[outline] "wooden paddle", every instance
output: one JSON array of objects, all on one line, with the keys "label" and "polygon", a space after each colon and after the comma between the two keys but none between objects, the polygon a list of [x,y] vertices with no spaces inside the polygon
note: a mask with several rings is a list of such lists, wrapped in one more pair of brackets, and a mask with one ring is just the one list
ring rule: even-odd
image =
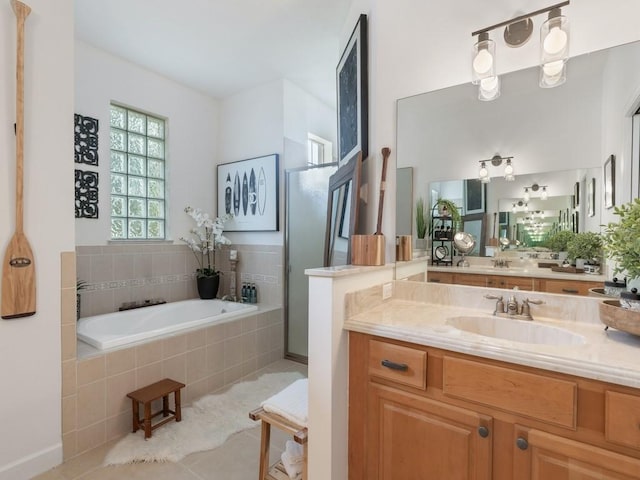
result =
[{"label": "wooden paddle", "polygon": [[382,149],[383,160],[382,173],[380,187],[379,206],[378,210],[377,223],[377,227],[375,235],[382,235],[381,227],[382,225],[382,220],[384,197],[386,185],[386,174],[387,164],[388,158],[390,154],[390,150],[387,146]]},{"label": "wooden paddle", "polygon": [[5,252],[2,273],[1,317],[6,320],[34,315],[36,311],[35,268],[32,250],[23,230],[23,175],[24,153],[24,23],[31,11],[30,7],[17,0],[11,0],[11,4],[17,19],[17,58],[16,127],[16,211],[15,232],[9,243]]},{"label": "wooden paddle", "polygon": [[491,246],[498,246],[499,244],[498,239],[496,236],[497,213],[497,212],[493,212],[493,229],[492,236],[489,240],[488,245]]}]

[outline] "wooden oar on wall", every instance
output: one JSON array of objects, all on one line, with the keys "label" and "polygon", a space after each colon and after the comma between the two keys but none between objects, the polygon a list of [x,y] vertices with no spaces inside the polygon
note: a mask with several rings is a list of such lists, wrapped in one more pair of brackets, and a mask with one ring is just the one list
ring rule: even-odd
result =
[{"label": "wooden oar on wall", "polygon": [[25,21],[31,10],[29,6],[17,0],[11,0],[11,4],[17,19],[17,63],[16,74],[17,78],[16,95],[16,209],[15,231],[5,251],[2,272],[2,291],[0,312],[3,319],[11,319],[30,316],[36,313],[35,268],[32,250],[24,233],[23,220],[23,182],[24,160],[24,29]]}]

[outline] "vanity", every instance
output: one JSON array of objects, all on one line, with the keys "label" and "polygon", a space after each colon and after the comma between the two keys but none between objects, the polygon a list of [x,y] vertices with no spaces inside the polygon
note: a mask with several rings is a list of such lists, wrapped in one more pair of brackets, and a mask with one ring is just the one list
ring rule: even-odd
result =
[{"label": "vanity", "polygon": [[517,288],[521,290],[584,296],[589,295],[589,289],[602,287],[606,277],[602,275],[565,273],[552,271],[548,268],[496,268],[485,266],[473,266],[467,267],[449,267],[429,266],[427,273],[427,282],[510,289]]},{"label": "vanity", "polygon": [[605,332],[598,318],[598,299],[529,292],[515,292],[517,302],[527,299],[545,302],[531,307],[533,322],[492,316],[495,303],[484,295],[500,296],[506,292],[496,289],[395,281],[392,297],[382,300],[382,285],[347,295],[345,329],[349,330],[349,479],[383,479],[640,479],[640,366],[637,361],[640,350],[640,338],[612,330]]}]

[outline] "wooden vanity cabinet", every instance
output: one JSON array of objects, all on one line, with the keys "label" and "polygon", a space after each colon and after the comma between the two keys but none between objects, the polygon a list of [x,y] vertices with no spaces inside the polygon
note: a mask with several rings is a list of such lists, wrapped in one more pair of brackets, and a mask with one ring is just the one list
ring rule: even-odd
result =
[{"label": "wooden vanity cabinet", "polygon": [[574,281],[570,280],[551,279],[531,277],[485,274],[431,271],[427,270],[427,282],[496,288],[512,289],[516,286],[519,290],[528,291],[537,291],[541,292],[588,296],[591,288],[601,287],[602,283],[578,280]]},{"label": "wooden vanity cabinet", "polygon": [[349,332],[349,480],[480,480],[484,479],[505,480],[530,479],[541,480],[640,479],[640,390],[399,341]]}]

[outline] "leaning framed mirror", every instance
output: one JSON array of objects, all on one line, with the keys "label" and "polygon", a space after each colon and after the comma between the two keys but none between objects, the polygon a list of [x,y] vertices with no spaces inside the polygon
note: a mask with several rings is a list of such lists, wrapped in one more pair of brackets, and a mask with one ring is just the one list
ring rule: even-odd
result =
[{"label": "leaning framed mirror", "polygon": [[360,187],[360,180],[362,157],[361,152],[357,152],[330,177],[329,184],[325,238],[324,267],[343,265],[351,264],[351,256],[350,237],[355,233],[355,229],[358,224],[359,209],[358,194]]}]

